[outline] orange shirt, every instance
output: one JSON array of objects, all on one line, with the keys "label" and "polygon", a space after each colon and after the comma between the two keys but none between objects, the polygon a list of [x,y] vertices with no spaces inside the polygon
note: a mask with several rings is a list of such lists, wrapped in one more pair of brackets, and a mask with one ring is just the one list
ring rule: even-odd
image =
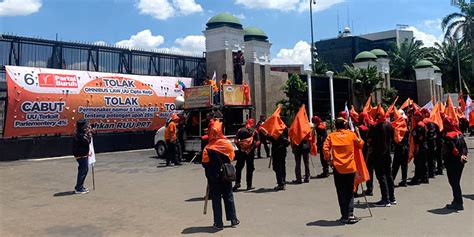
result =
[{"label": "orange shirt", "polygon": [[469,127],[470,127],[474,126],[474,111],[471,111],[469,114]]},{"label": "orange shirt", "polygon": [[345,129],[340,129],[328,135],[325,141],[323,146],[324,156],[326,160],[329,160],[331,156],[331,149],[333,158],[332,163],[335,168],[339,173],[344,174],[352,173],[356,172],[356,164],[354,160],[354,147],[362,148],[365,142],[361,139],[359,139],[355,133],[349,130]]},{"label": "orange shirt", "polygon": [[232,82],[229,80],[227,79],[224,83],[224,81],[222,78],[219,83],[219,86],[224,85],[232,85]]},{"label": "orange shirt", "polygon": [[175,141],[177,138],[177,132],[176,123],[172,121],[171,121],[167,127],[166,128],[164,136],[165,140]]}]

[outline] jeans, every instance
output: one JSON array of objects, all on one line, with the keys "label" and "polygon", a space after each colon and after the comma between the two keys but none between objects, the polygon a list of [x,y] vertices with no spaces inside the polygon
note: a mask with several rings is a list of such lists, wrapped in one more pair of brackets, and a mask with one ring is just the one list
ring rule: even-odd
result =
[{"label": "jeans", "polygon": [[344,174],[340,174],[336,169],[333,170],[334,176],[334,180],[336,188],[338,199],[342,219],[347,219],[353,215],[354,204],[353,195],[353,187],[354,183],[355,173]]},{"label": "jeans", "polygon": [[220,182],[209,182],[209,194],[212,201],[213,215],[214,219],[214,223],[218,226],[223,226],[222,215],[222,205],[221,200],[223,198],[226,216],[226,221],[237,220],[236,211],[232,190],[232,182],[226,182],[222,181]]},{"label": "jeans", "polygon": [[88,157],[86,156],[78,158],[76,160],[78,164],[78,171],[76,184],[75,189],[77,191],[81,191],[84,187],[83,185],[87,175],[88,171]]},{"label": "jeans", "polygon": [[300,181],[302,180],[301,169],[301,158],[303,158],[303,160],[305,168],[305,180],[310,178],[309,158],[309,152],[300,152],[298,151],[294,153],[296,165],[295,166],[295,174],[296,180]]},{"label": "jeans", "polygon": [[278,154],[274,152],[273,155],[273,161],[272,166],[273,164],[273,169],[275,173],[278,186],[282,186],[285,185],[286,179],[286,160],[285,162],[286,154],[286,150],[283,154],[283,151],[282,154],[278,153]]},{"label": "jeans", "polygon": [[[452,160],[448,162],[446,162],[446,167],[448,179],[450,185],[452,189],[453,195],[453,203],[456,204],[463,204],[462,193],[460,185],[460,182],[464,165],[461,161],[457,160]],[[450,158],[455,159],[454,157],[450,157]]]},{"label": "jeans", "polygon": [[236,183],[240,184],[241,183],[241,179],[242,171],[246,163],[246,178],[247,186],[250,187],[252,186],[253,172],[255,168],[254,167],[254,151],[250,152],[250,154],[246,154],[246,153],[240,151],[236,151],[236,156],[237,160],[236,167]]},{"label": "jeans", "polygon": [[381,192],[382,200],[387,202],[390,201],[395,201],[394,188],[394,184],[391,171],[391,160],[390,155],[389,155],[385,157],[377,157],[381,159],[375,166],[375,170],[376,176],[379,182]]}]

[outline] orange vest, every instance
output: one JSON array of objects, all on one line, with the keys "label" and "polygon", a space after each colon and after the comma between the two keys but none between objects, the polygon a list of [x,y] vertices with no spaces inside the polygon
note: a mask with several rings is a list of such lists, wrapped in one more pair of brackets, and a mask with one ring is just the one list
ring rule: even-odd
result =
[{"label": "orange vest", "polygon": [[165,140],[175,141],[177,138],[177,134],[176,123],[172,121],[171,121],[167,127],[166,127],[164,136]]},{"label": "orange vest", "polygon": [[469,127],[474,126],[474,111],[471,111],[469,114]]},{"label": "orange vest", "polygon": [[364,142],[362,139],[357,138],[356,134],[349,130],[345,129],[341,129],[328,135],[325,142],[323,148],[325,160],[329,160],[331,156],[331,149],[333,158],[332,163],[335,168],[339,173],[343,174],[354,173],[357,169],[356,164],[354,158],[355,147],[362,149]]}]

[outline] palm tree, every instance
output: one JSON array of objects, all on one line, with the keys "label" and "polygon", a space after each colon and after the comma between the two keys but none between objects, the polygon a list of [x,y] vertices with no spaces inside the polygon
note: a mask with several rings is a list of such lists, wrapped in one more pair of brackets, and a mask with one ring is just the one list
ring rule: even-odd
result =
[{"label": "palm tree", "polygon": [[360,105],[367,100],[367,99],[376,89],[377,84],[383,80],[380,76],[377,70],[377,66],[370,66],[367,68],[357,68],[351,67],[346,64],[344,66],[345,70],[339,75],[347,77],[352,79],[354,87],[354,93],[357,97],[359,106]]},{"label": "palm tree", "polygon": [[[458,0],[453,2],[460,10],[460,12],[455,12],[448,15],[443,18],[441,24],[442,29],[445,30],[445,38],[451,38],[460,39],[465,44],[470,47],[471,56],[474,52],[474,4],[471,0],[469,4],[466,0]],[[471,62],[471,75],[474,76],[474,59]]]},{"label": "palm tree", "polygon": [[281,89],[285,94],[287,98],[279,100],[276,104],[282,104],[282,119],[287,125],[291,124],[302,103],[301,99],[307,97],[307,91],[308,87],[306,82],[302,81],[300,77],[296,74],[292,74],[284,85],[283,85]]},{"label": "palm tree", "polygon": [[472,84],[474,80],[470,74],[470,68],[472,60],[472,55],[469,50],[468,46],[464,43],[461,43],[457,46],[458,50],[456,48],[456,43],[454,39],[450,38],[446,38],[444,42],[440,44],[435,42],[435,47],[431,48],[425,56],[425,57],[431,61],[441,69],[442,74],[442,80],[445,88],[450,92],[454,92],[459,86],[458,74],[457,61],[457,50],[459,53],[459,57],[461,76],[468,84]]},{"label": "palm tree", "polygon": [[414,67],[418,61],[422,58],[422,52],[421,48],[423,45],[422,41],[417,40],[414,38],[409,42],[407,38],[402,44],[398,45],[394,43],[392,46],[393,49],[390,53],[390,58],[391,76],[395,78],[411,80],[415,80],[416,78]]}]

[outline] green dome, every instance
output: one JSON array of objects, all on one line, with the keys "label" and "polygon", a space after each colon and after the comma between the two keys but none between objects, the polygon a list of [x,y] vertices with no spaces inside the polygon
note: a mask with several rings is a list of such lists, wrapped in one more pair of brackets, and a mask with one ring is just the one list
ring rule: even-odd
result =
[{"label": "green dome", "polygon": [[244,38],[245,41],[254,40],[266,41],[268,38],[268,37],[264,31],[256,27],[248,27],[244,29],[245,33]]},{"label": "green dome", "polygon": [[373,54],[378,58],[384,58],[388,57],[388,55],[384,50],[380,49],[374,49],[369,52]]},{"label": "green dome", "polygon": [[242,26],[239,19],[236,17],[228,13],[221,13],[217,15],[216,15],[209,19],[209,20],[206,25],[209,28],[215,28],[223,26],[228,26],[230,27],[242,29]]},{"label": "green dome", "polygon": [[441,72],[441,70],[438,66],[434,65],[431,67],[433,68],[435,72]]},{"label": "green dome", "polygon": [[427,60],[424,59],[420,60],[416,63],[415,68],[421,68],[432,67],[434,66],[432,62],[431,62]]},{"label": "green dome", "polygon": [[357,62],[362,61],[366,61],[373,60],[377,59],[377,56],[370,52],[366,51],[363,51],[358,54],[357,55],[354,60]]}]

